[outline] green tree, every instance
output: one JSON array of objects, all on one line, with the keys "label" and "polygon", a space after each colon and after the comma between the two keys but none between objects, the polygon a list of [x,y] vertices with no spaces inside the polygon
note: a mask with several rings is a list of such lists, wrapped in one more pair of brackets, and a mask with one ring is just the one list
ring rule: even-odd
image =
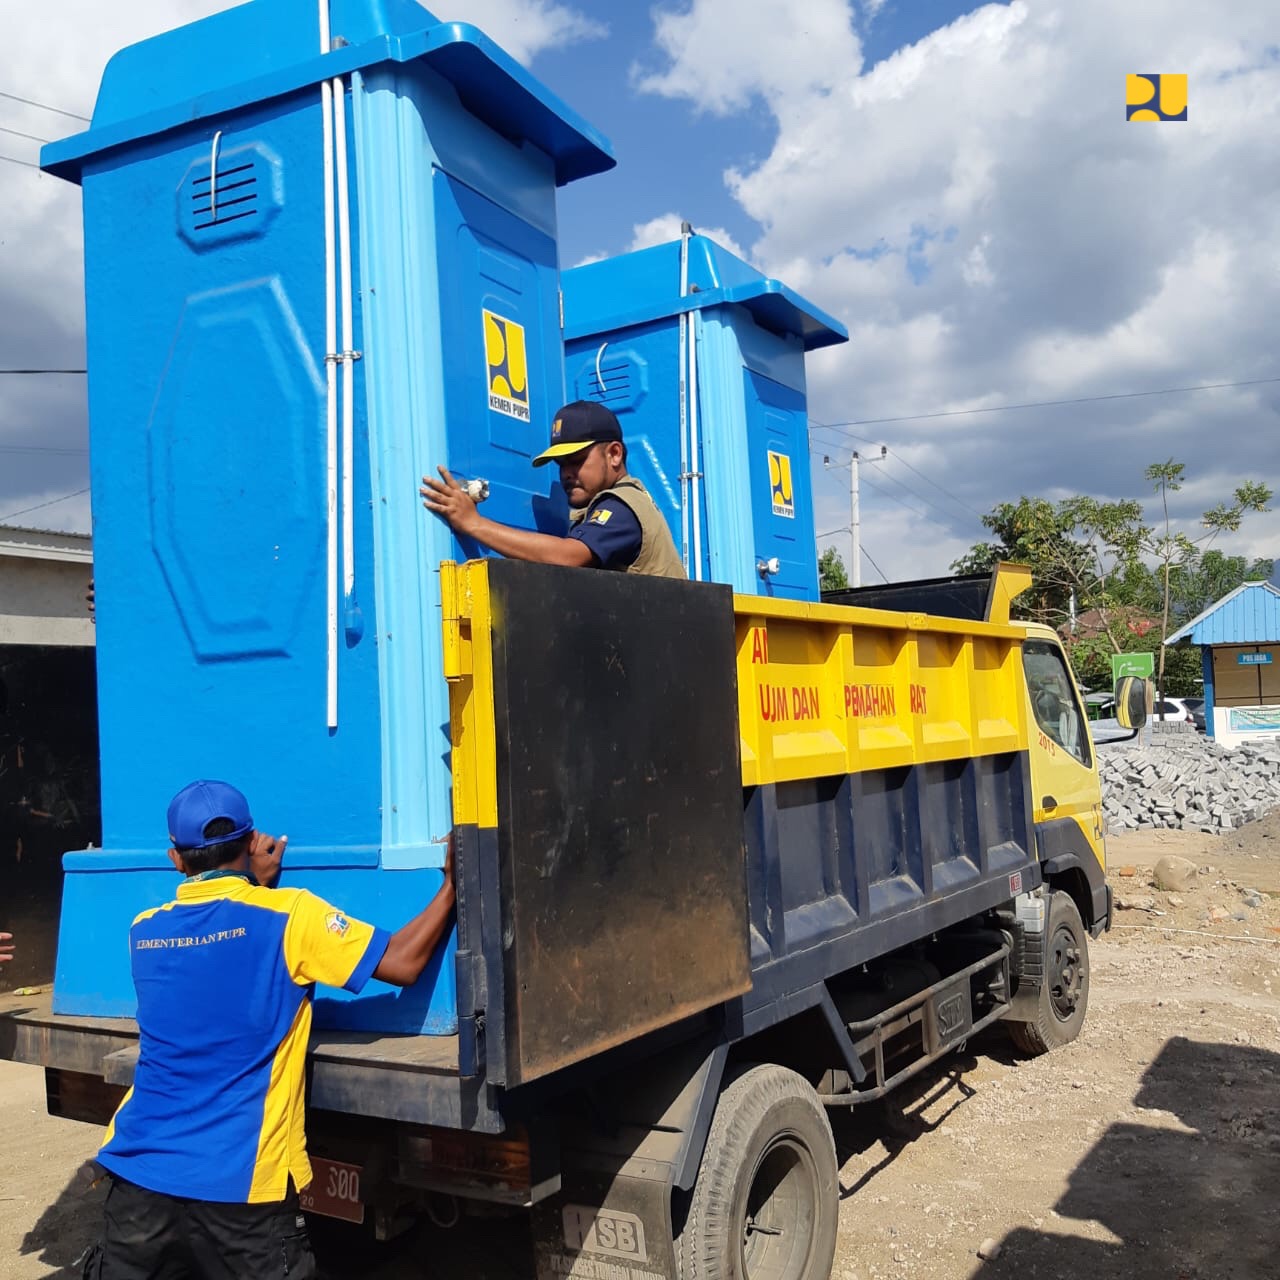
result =
[{"label": "green tree", "polygon": [[1195,539],[1173,529],[1168,496],[1182,488],[1185,466],[1171,459],[1148,467],[1144,474],[1161,501],[1161,519],[1153,526],[1145,524],[1139,499],[1104,501],[1083,494],[1057,502],[1023,495],[1017,502],[998,503],[982,520],[994,538],[975,545],[951,567],[958,572],[988,572],[1002,558],[1030,565],[1034,584],[1015,604],[1019,614],[1060,628],[1076,614],[1094,613],[1098,626],[1066,639],[1081,678],[1096,687],[1110,683],[1110,655],[1130,651],[1156,651],[1161,693],[1167,665],[1180,692],[1193,692],[1195,654],[1166,653],[1163,643],[1172,616],[1193,616],[1244,580],[1270,577],[1272,564],[1200,550],[1198,544],[1239,528],[1246,513],[1267,510],[1272,491],[1263,484],[1248,481],[1234,491],[1232,503],[1221,503],[1202,515],[1204,534]]},{"label": "green tree", "polygon": [[[1162,581],[1162,614],[1161,637],[1167,636],[1170,605],[1170,579],[1173,563],[1184,563],[1195,551],[1194,545],[1184,533],[1172,533],[1168,502],[1169,493],[1181,490],[1185,466],[1170,459],[1165,462],[1148,466],[1144,477],[1152,483],[1161,501],[1163,516],[1163,533],[1149,528],[1143,540],[1143,548],[1157,559]],[[1164,698],[1165,649],[1162,643],[1157,660],[1157,686],[1159,697]]]},{"label": "green tree", "polygon": [[1194,555],[1174,567],[1170,574],[1171,612],[1176,622],[1181,622],[1196,617],[1244,582],[1269,580],[1274,570],[1274,560],[1258,559],[1248,562],[1244,556],[1226,554],[1216,549],[1209,549]]},{"label": "green tree", "polygon": [[820,591],[843,590],[849,586],[847,573],[844,563],[835,548],[829,548],[821,553],[818,563]]},{"label": "green tree", "polygon": [[1125,622],[1123,586],[1135,576],[1135,566],[1140,564],[1139,555],[1143,530],[1141,504],[1135,499],[1108,502],[1082,495],[1060,502],[1059,509],[1072,537],[1084,551],[1083,557],[1076,557],[1063,569],[1070,572],[1073,596],[1080,606],[1097,610],[1102,632],[1114,653],[1123,651],[1122,628]]},{"label": "green tree", "polygon": [[[1146,469],[1145,476],[1160,497],[1162,510],[1161,528],[1145,530],[1140,542],[1141,550],[1155,558],[1161,575],[1162,603],[1161,639],[1168,635],[1171,603],[1171,582],[1174,565],[1185,566],[1196,556],[1196,543],[1224,532],[1238,531],[1246,512],[1266,512],[1273,493],[1268,486],[1257,482],[1246,482],[1235,489],[1232,504],[1221,503],[1203,514],[1201,524],[1209,532],[1194,541],[1182,533],[1172,531],[1168,500],[1169,494],[1181,490],[1185,466],[1169,458],[1166,462],[1153,464]],[[1165,692],[1164,681],[1166,650],[1161,642],[1157,663],[1157,687],[1161,698]]]},{"label": "green tree", "polygon": [[967,555],[951,566],[959,572],[985,572],[1001,559],[1029,564],[1033,575],[1033,586],[1017,603],[1019,614],[1058,627],[1076,612],[1096,610],[1112,653],[1124,648],[1119,631],[1124,616],[1116,608],[1125,603],[1122,587],[1133,575],[1142,533],[1141,505],[1135,500],[1108,502],[1081,495],[1054,504],[1045,499],[1024,496],[1016,503],[998,504],[982,521],[997,536],[992,542],[975,544]]},{"label": "green tree", "polygon": [[1070,612],[1071,580],[1082,570],[1086,553],[1071,537],[1070,522],[1056,505],[1046,499],[1024,495],[1015,503],[1000,503],[982,518],[983,524],[995,535],[992,541],[974,544],[968,553],[951,565],[959,573],[989,573],[1000,560],[1008,560],[1029,565],[1033,576],[1032,587],[1016,601],[1019,614],[1054,626]]}]

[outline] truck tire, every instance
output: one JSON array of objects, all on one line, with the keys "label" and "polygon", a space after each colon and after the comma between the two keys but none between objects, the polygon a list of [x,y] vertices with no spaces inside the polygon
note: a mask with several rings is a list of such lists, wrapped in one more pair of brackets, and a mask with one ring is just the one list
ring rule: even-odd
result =
[{"label": "truck tire", "polygon": [[838,1173],[833,1135],[825,1111],[813,1088],[797,1073],[776,1065],[756,1065],[734,1080],[719,1099],[683,1227],[676,1243],[680,1280],[828,1280],[834,1256],[838,1218]]},{"label": "truck tire", "polygon": [[1075,903],[1067,893],[1058,890],[1050,895],[1046,926],[1045,973],[1033,1020],[1008,1022],[1008,1029],[1016,1047],[1027,1056],[1038,1056],[1070,1043],[1078,1036],[1086,1015],[1089,991],[1088,936]]}]

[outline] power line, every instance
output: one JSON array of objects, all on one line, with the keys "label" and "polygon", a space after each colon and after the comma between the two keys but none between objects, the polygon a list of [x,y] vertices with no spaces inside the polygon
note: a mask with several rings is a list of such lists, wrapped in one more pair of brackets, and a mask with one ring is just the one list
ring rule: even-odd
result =
[{"label": "power line", "polygon": [[0,132],[40,143],[48,143],[48,139],[2,126],[0,126]]},{"label": "power line", "polygon": [[88,117],[74,113],[7,92],[0,91],[0,97],[35,107],[87,123],[91,122]]},{"label": "power line", "polygon": [[22,509],[13,511],[0,516],[0,522],[5,522],[17,516],[24,515],[62,502],[89,492],[89,488],[85,487],[51,500]]},{"label": "power line", "polygon": [[[931,520],[930,514],[904,501],[894,493],[878,484],[864,475],[860,482],[865,483],[888,498],[897,502],[908,510],[926,520]],[[945,519],[950,520],[954,518],[935,504],[894,477],[881,473],[885,477],[909,493],[919,498],[936,511]],[[841,465],[848,461],[847,458]]]},{"label": "power line", "polygon": [[[862,554],[887,584],[890,580],[864,546],[860,545],[860,550]],[[816,541],[838,534],[846,534],[850,532],[849,526],[835,529],[816,535]]]},{"label": "power line", "polygon": [[948,497],[952,501],[963,507],[981,520],[982,514],[956,497],[916,467],[895,451],[891,451],[896,459],[911,471]]},{"label": "power line", "polygon": [[[882,469],[881,476],[921,501],[948,520],[954,520],[956,516],[945,511],[936,501],[921,493],[890,473],[886,469]],[[924,479],[929,479],[908,463],[896,451],[888,449],[885,445],[886,452],[885,456],[895,458]],[[957,499],[951,499],[968,512],[981,519],[981,514]],[[846,443],[836,446],[825,446],[833,450],[841,449],[853,452]],[[952,497],[945,489],[933,482],[929,481],[947,497]],[[867,443],[877,443],[866,438],[854,436],[854,438]],[[840,459],[840,465],[846,465],[849,459]],[[818,428],[826,424],[814,423]],[[811,441],[811,452],[815,452]]]},{"label": "power line", "polygon": [[1233,381],[1121,393],[1115,393],[1066,399],[1019,403],[960,410],[944,411],[856,420],[838,423],[822,423],[816,424],[833,430],[842,430],[851,426],[873,425],[944,418],[1045,407],[1053,407],[1210,390],[1269,384],[1280,382],[1280,377]]},{"label": "power line", "polygon": [[866,549],[864,545],[860,549],[862,554],[881,577],[884,582],[888,584],[890,580]]},{"label": "power line", "polygon": [[894,493],[884,488],[865,476],[861,478],[861,483],[865,483],[889,499],[899,504],[909,511],[925,520],[931,520],[930,514],[907,502]]},{"label": "power line", "polygon": [[34,169],[40,171],[40,166],[33,162],[20,159],[11,156],[0,154],[0,160],[6,161]]},{"label": "power line", "polygon": [[11,376],[60,375],[84,375],[88,371],[83,368],[12,368],[10,369],[0,369],[0,375]]},{"label": "power line", "polygon": [[912,496],[918,499],[931,509],[948,521],[953,520],[954,516],[946,511],[934,500],[921,493],[893,475],[883,467],[879,473],[879,477],[896,485]]},{"label": "power line", "polygon": [[[810,427],[829,430],[840,436],[855,440],[861,443],[871,444],[880,443],[868,437],[862,436],[850,431],[839,430],[836,426],[809,419]],[[841,443],[829,445],[828,448],[838,448],[852,450],[852,446],[842,440]]]},{"label": "power line", "polygon": [[[947,511],[934,500],[899,479],[886,469],[879,471],[879,477],[892,483],[908,494],[924,503],[929,511],[922,511],[901,499],[894,493],[869,478],[866,483],[887,497],[898,502],[908,510],[925,519],[932,519],[929,512],[934,512],[945,521],[951,522],[956,520],[956,514]],[[955,498],[892,450],[887,450],[886,457],[895,459],[933,485],[965,511],[981,521],[981,514],[964,502]],[[842,466],[849,460],[843,459]]]}]

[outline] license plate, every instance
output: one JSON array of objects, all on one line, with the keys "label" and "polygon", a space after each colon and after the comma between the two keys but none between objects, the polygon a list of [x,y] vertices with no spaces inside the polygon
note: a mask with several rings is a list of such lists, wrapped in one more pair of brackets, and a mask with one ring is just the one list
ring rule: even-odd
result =
[{"label": "license plate", "polygon": [[359,1224],[364,1222],[365,1206],[361,1198],[361,1167],[313,1156],[311,1160],[313,1179],[307,1188],[299,1193],[299,1203],[302,1210]]}]

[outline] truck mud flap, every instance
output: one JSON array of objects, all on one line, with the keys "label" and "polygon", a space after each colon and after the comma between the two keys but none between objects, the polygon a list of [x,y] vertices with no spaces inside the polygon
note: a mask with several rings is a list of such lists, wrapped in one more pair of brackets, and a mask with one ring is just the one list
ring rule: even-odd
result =
[{"label": "truck mud flap", "polygon": [[633,1160],[616,1170],[580,1167],[565,1175],[565,1191],[533,1207],[533,1228],[536,1280],[678,1280],[673,1242],[669,1190],[670,1168],[662,1161]]}]

